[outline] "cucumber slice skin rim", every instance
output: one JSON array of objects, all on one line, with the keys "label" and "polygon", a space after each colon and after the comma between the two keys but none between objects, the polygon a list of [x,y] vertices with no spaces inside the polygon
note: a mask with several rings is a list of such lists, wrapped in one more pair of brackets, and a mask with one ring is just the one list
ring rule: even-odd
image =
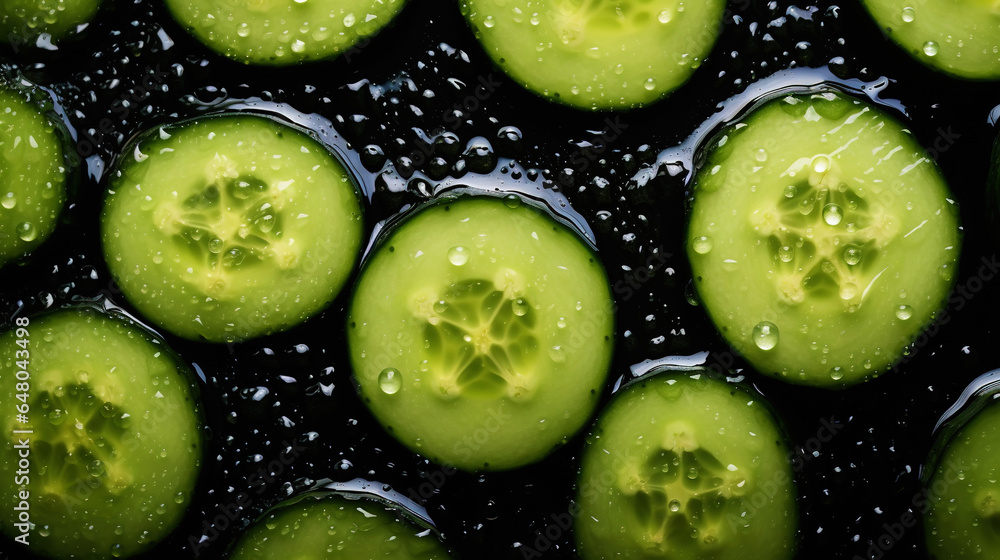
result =
[{"label": "cucumber slice skin rim", "polygon": [[[389,501],[365,495],[352,496],[330,491],[310,491],[282,502],[269,509],[236,540],[231,544],[229,552],[224,556],[227,560],[267,560],[275,557],[268,550],[285,553],[302,547],[305,540],[321,531],[327,539],[313,538],[309,550],[317,550],[334,545],[338,545],[338,554],[329,558],[364,558],[387,557],[418,560],[446,560],[450,558],[448,550],[431,527],[425,527],[399,507]],[[342,518],[349,527],[347,537],[331,524],[334,511],[348,512]],[[373,548],[380,544],[384,546],[390,542],[395,546],[407,547],[404,552],[397,549],[383,551]],[[304,529],[313,531],[313,535],[295,533]],[[377,533],[380,543],[372,542]],[[284,532],[291,524],[295,530]],[[331,535],[326,532],[331,529],[336,532]],[[362,526],[367,522],[372,524],[367,527]]]},{"label": "cucumber slice skin rim", "polygon": [[931,1],[891,0],[861,0],[864,7],[881,30],[901,49],[921,64],[956,78],[975,81],[1000,81],[1000,18],[1000,13],[983,2],[972,0],[943,3]]},{"label": "cucumber slice skin rim", "polygon": [[[0,347],[5,353],[0,368],[12,382],[0,394],[0,403],[13,411],[22,394],[13,380],[23,364],[18,362],[19,340],[28,340],[28,424],[19,424],[13,414],[5,418],[7,431],[30,429],[31,435],[8,435],[2,445],[11,457],[23,457],[23,437],[28,439],[30,468],[24,478],[15,477],[16,462],[0,464],[0,470],[10,486],[5,502],[11,512],[23,497],[19,493],[27,490],[32,529],[29,544],[32,552],[54,558],[104,559],[110,556],[130,557],[156,546],[182,521],[193,499],[204,458],[204,415],[195,378],[182,359],[148,329],[125,315],[88,306],[72,306],[35,315],[19,334],[17,327],[0,334]],[[0,530],[12,538],[23,533],[7,513],[0,522]],[[65,456],[71,448],[78,461],[72,464]]]},{"label": "cucumber slice skin rim", "polygon": [[[436,462],[467,471],[508,470],[539,461],[581,429],[596,408],[607,376],[614,347],[614,302],[603,266],[586,239],[537,204],[513,195],[482,194],[450,194],[414,208],[383,231],[362,266],[348,306],[346,329],[354,382],[363,401],[387,431],[409,449]],[[526,268],[524,237],[534,232],[538,263],[557,258],[562,265],[542,265],[550,277]],[[492,358],[475,342],[461,343],[463,333],[477,342],[488,331],[507,357]],[[467,264],[449,262],[453,248],[470,248]],[[389,394],[382,388],[387,370],[392,370],[399,387]],[[491,306],[474,325],[461,320],[475,316],[469,305]],[[412,269],[395,263],[418,254],[427,257]],[[419,231],[442,232],[432,242],[420,247]],[[578,275],[572,281],[557,275],[575,267]],[[474,236],[496,235],[477,247]],[[405,282],[394,286],[385,279],[403,277]],[[369,323],[377,320],[383,325],[400,323],[396,329]],[[461,318],[449,314],[462,308],[467,315]],[[482,253],[490,253],[497,263],[491,263]],[[383,338],[391,329],[393,340]]]},{"label": "cucumber slice skin rim", "polygon": [[[635,14],[597,12],[603,5],[579,6],[579,2],[543,1],[541,6],[527,2],[499,2],[495,0],[460,0],[462,12],[480,43],[491,59],[521,86],[549,100],[586,110],[624,110],[638,108],[662,99],[686,83],[712,49],[722,29],[725,2],[717,0],[696,3],[678,11],[676,2],[665,1],[656,6],[634,6]],[[524,34],[520,40],[512,39],[511,27],[515,35]],[[661,55],[654,58],[651,51]]]},{"label": "cucumber slice skin rim", "polygon": [[[697,293],[723,338],[758,371],[793,383],[843,389],[891,370],[944,304],[954,282],[962,235],[956,207],[943,176],[909,132],[884,111],[841,92],[782,95],[763,104],[714,142],[694,182],[686,246]],[[817,238],[793,237],[808,225]],[[815,203],[808,212],[795,213],[795,204]],[[737,284],[718,280],[738,273],[745,271]],[[874,149],[878,156],[862,153],[861,145]],[[877,142],[865,143],[864,134],[874,134]],[[805,251],[791,246],[806,239]],[[830,203],[838,213],[825,214]],[[725,213],[726,225],[718,225]]]},{"label": "cucumber slice skin rim", "polygon": [[925,543],[929,552],[939,560],[947,560],[970,557],[999,558],[995,544],[999,527],[998,494],[995,483],[995,471],[1000,468],[1000,450],[996,447],[1000,435],[1000,407],[991,399],[973,415],[965,420],[961,426],[928,461],[927,467],[930,474],[926,480],[927,500],[923,510]]},{"label": "cucumber slice skin rim", "polygon": [[577,552],[583,560],[625,557],[668,557],[760,560],[791,559],[797,551],[797,494],[786,431],[769,403],[753,389],[724,380],[700,369],[695,371],[657,371],[631,381],[618,391],[596,420],[582,450],[575,509]]},{"label": "cucumber slice skin rim", "polygon": [[0,159],[4,166],[4,176],[16,178],[6,180],[3,191],[0,195],[0,267],[27,256],[49,238],[55,230],[67,200],[74,167],[68,147],[69,132],[51,109],[49,99],[40,89],[18,76],[0,76],[0,105],[11,110],[0,115]]},{"label": "cucumber slice skin rim", "polygon": [[[55,43],[76,37],[80,26],[85,25],[92,21],[101,8],[103,0],[76,0],[68,2],[61,0],[5,0],[0,6],[0,37],[10,41],[16,52],[20,45],[35,44],[42,34],[49,34],[51,42]],[[45,21],[46,15],[59,14],[54,22]],[[26,13],[18,13],[22,9]]]},{"label": "cucumber slice skin rim", "polygon": [[[226,0],[165,0],[169,12],[184,29],[208,48],[232,60],[250,65],[285,66],[333,58],[352,49],[380,32],[393,21],[409,0],[322,0],[300,3],[277,2],[279,6],[270,6],[271,0],[258,0],[259,9],[240,5],[238,11]],[[230,27],[217,34],[214,27],[221,25]],[[257,40],[260,34],[266,35],[266,39]],[[203,22],[211,20],[211,27]]]},{"label": "cucumber slice skin rim", "polygon": [[[152,128],[133,138],[114,167],[102,214],[102,242],[106,260],[125,297],[146,317],[172,333],[185,338],[213,342],[234,342],[285,331],[320,313],[338,296],[351,276],[360,255],[364,233],[364,203],[357,180],[343,160],[307,130],[266,113],[224,112]],[[147,167],[165,156],[193,158],[185,165],[155,164],[161,169],[168,167],[171,184],[154,178],[152,189],[164,201],[148,209],[132,187],[153,175]],[[139,211],[149,219],[135,221],[134,228],[152,245],[151,252],[160,247],[160,263],[133,240],[122,220]],[[214,204],[201,200],[214,189],[220,211],[206,226],[201,206]],[[262,166],[263,158],[274,155],[284,162],[268,170]],[[191,226],[204,234],[196,241],[187,233]],[[225,242],[218,252],[208,242],[213,238]],[[193,165],[206,166],[202,176]],[[192,145],[182,149],[182,141]]]}]

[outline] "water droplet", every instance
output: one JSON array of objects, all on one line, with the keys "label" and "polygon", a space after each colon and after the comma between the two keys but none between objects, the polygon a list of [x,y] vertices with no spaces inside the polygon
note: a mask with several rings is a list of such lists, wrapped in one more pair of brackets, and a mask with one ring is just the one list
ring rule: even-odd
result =
[{"label": "water droplet", "polygon": [[694,466],[693,466],[688,469],[688,470],[686,474],[688,479],[693,480],[697,479],[699,475],[699,471],[698,467]]},{"label": "water droplet", "polygon": [[509,208],[515,208],[519,207],[522,201],[520,197],[514,194],[510,194],[503,197],[504,204]]},{"label": "water droplet", "polygon": [[528,305],[526,301],[522,298],[517,298],[512,304],[512,309],[513,313],[517,316],[523,316],[527,313],[528,309]]},{"label": "water droplet", "polygon": [[549,351],[549,356],[552,361],[557,363],[561,363],[565,361],[565,352],[561,346],[553,346]]},{"label": "water droplet", "polygon": [[844,259],[847,264],[851,266],[855,266],[861,261],[862,253],[861,249],[857,247],[852,246],[845,248],[844,255]]},{"label": "water droplet", "polygon": [[380,389],[387,395],[392,395],[396,393],[401,389],[402,383],[402,377],[400,372],[394,368],[385,368],[379,375],[378,381]]},{"label": "water droplet", "polygon": [[234,247],[226,251],[222,258],[222,265],[226,267],[232,267],[241,265],[244,261],[246,257],[245,251],[238,247]]},{"label": "water droplet", "polygon": [[247,23],[241,23],[237,29],[237,35],[244,38],[248,37],[250,34],[250,29]]},{"label": "water droplet", "polygon": [[669,508],[671,512],[677,512],[680,510],[681,506],[680,502],[677,500],[671,500],[669,503]]},{"label": "water droplet", "polygon": [[492,16],[487,16],[484,21],[484,26],[488,28],[490,28],[494,27],[496,22],[495,21]]},{"label": "water droplet", "polygon": [[911,306],[907,305],[900,305],[896,310],[895,314],[898,319],[903,320],[907,320],[911,318],[913,314],[913,310]]},{"label": "water droplet", "polygon": [[184,492],[180,492],[175,495],[174,500],[175,504],[183,504],[186,500]]},{"label": "water droplet", "polygon": [[792,261],[794,258],[794,248],[790,246],[786,245],[779,248],[778,253],[779,259],[783,262],[787,263]]},{"label": "water droplet", "polygon": [[25,242],[29,242],[35,240],[37,236],[37,230],[33,224],[29,222],[22,222],[16,226],[15,230],[19,238]]},{"label": "water droplet", "polygon": [[51,424],[56,425],[60,425],[65,422],[67,417],[64,411],[60,409],[55,409],[48,413],[48,419]]},{"label": "water droplet", "polygon": [[451,248],[448,252],[448,258],[451,263],[456,266],[461,266],[466,264],[469,259],[469,252],[465,247],[459,246]]},{"label": "water droplet", "polygon": [[787,185],[784,190],[784,196],[789,199],[795,197],[798,189],[795,185]]},{"label": "water droplet", "polygon": [[658,17],[659,22],[664,24],[669,23],[672,19],[672,13],[668,10],[663,10],[659,12]]},{"label": "water droplet", "polygon": [[17,202],[16,197],[14,193],[10,192],[5,195],[0,201],[0,205],[1,205],[6,209],[11,209],[15,207]]},{"label": "water droplet", "polygon": [[710,252],[715,244],[712,237],[702,236],[701,237],[697,237],[693,240],[692,247],[695,252],[699,254],[706,254]]},{"label": "water droplet", "polygon": [[927,41],[923,46],[923,53],[927,56],[932,57],[937,55],[939,50],[939,46],[937,42],[933,41]]},{"label": "water droplet", "polygon": [[356,22],[356,17],[353,13],[349,13],[344,16],[343,21],[344,26],[349,28],[353,26]]},{"label": "water droplet", "polygon": [[88,472],[94,477],[99,477],[103,475],[105,471],[104,465],[102,461],[95,459],[88,464],[87,467]]},{"label": "water droplet", "polygon": [[446,312],[449,308],[448,303],[443,300],[439,300],[433,304],[433,308],[434,312],[438,314],[442,314]]},{"label": "water droplet", "polygon": [[831,379],[836,381],[841,380],[844,376],[844,372],[842,367],[837,366],[830,369],[830,375]]},{"label": "water droplet", "polygon": [[825,173],[829,171],[831,166],[831,161],[828,156],[824,155],[819,155],[814,157],[812,163],[813,171],[820,174]]},{"label": "water droplet", "polygon": [[647,79],[644,83],[644,88],[648,91],[653,91],[656,87],[656,80],[652,77]]},{"label": "water droplet", "polygon": [[111,418],[115,413],[115,408],[113,404],[109,402],[105,402],[100,410],[100,414],[106,419]]},{"label": "water droplet", "polygon": [[210,252],[216,254],[221,253],[224,248],[225,244],[223,240],[219,238],[214,238],[209,241],[208,245]]},{"label": "water droplet", "polygon": [[852,282],[846,282],[840,286],[840,298],[846,301],[854,299],[857,295],[859,290],[857,285]]},{"label": "water droplet", "polygon": [[829,203],[824,206],[822,214],[824,220],[828,225],[835,226],[840,224],[843,219],[843,209],[838,205],[834,203]]},{"label": "water droplet", "polygon": [[777,345],[779,338],[778,328],[775,324],[768,321],[762,321],[754,327],[752,335],[753,340],[757,347],[766,351],[773,349]]},{"label": "water droplet", "polygon": [[734,259],[724,259],[722,265],[723,269],[728,272],[735,272],[738,268],[739,262]]},{"label": "water droplet", "polygon": [[560,317],[557,321],[557,327],[561,329],[565,328],[567,324],[567,323],[564,317]]},{"label": "water droplet", "polygon": [[902,21],[906,23],[912,23],[915,19],[915,12],[914,8],[910,7],[906,7],[902,9],[901,17]]}]

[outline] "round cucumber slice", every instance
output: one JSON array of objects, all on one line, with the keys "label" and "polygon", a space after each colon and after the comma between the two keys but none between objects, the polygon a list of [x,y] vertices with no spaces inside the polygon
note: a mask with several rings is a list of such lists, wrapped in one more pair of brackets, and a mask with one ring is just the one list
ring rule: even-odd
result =
[{"label": "round cucumber slice", "polygon": [[539,460],[578,431],[594,410],[607,375],[613,348],[613,301],[603,265],[577,233],[519,197],[469,196],[446,197],[415,212],[386,233],[366,262],[349,304],[347,336],[354,375],[364,401],[388,431],[409,448],[433,460],[467,470],[506,470]]},{"label": "round cucumber slice", "polygon": [[978,80],[1000,80],[1000,8],[995,3],[981,0],[956,0],[948,2],[901,0],[862,0],[869,13],[886,34],[912,57],[927,66],[957,77]]},{"label": "round cucumber slice", "polygon": [[840,388],[869,379],[888,370],[940,309],[951,287],[959,254],[960,231],[956,205],[938,168],[908,131],[873,105],[835,93],[787,96],[767,103],[729,130],[713,145],[695,178],[687,244],[696,289],[706,310],[725,339],[759,371],[795,383]]},{"label": "round cucumber slice", "polygon": [[55,42],[71,36],[92,20],[100,8],[102,0],[4,0],[0,5],[0,36],[13,43],[24,42],[35,44],[43,34],[49,35],[49,42]]},{"label": "round cucumber slice", "polygon": [[646,105],[663,97],[686,82],[710,51],[722,27],[724,0],[685,2],[677,0],[632,0],[621,2],[578,0],[462,0],[461,9],[483,47],[496,64],[524,87],[551,100],[585,109],[627,109]]},{"label": "round cucumber slice", "polygon": [[4,505],[0,529],[12,539],[25,534],[31,551],[55,558],[100,559],[132,556],[147,550],[170,533],[184,515],[195,488],[203,453],[201,413],[187,370],[168,348],[128,321],[86,308],[63,310],[29,320],[19,319],[16,327],[0,336],[0,377],[5,380],[0,389],[0,405],[5,411],[3,452],[7,459],[0,462]]},{"label": "round cucumber slice", "polygon": [[392,20],[405,4],[406,0],[248,0],[237,2],[229,0],[164,0],[176,20],[206,46],[230,59],[249,64],[280,66],[333,57],[351,48],[360,41],[377,33]]},{"label": "round cucumber slice", "polygon": [[1000,559],[1000,488],[997,484],[997,474],[1000,470],[1000,405],[991,398],[983,408],[959,429],[943,449],[935,465],[929,465],[933,470],[927,485],[928,497],[925,513],[925,535],[928,551],[938,560],[946,560],[966,558]]},{"label": "round cucumber slice", "polygon": [[56,228],[58,217],[65,203],[68,171],[59,124],[46,114],[43,107],[33,100],[33,92],[26,92],[20,87],[0,81],[0,266],[12,260],[25,256],[44,242]]},{"label": "round cucumber slice", "polygon": [[106,261],[127,299],[150,320],[177,335],[194,340],[235,341],[286,330],[322,310],[334,299],[348,278],[359,255],[363,233],[361,198],[349,173],[324,146],[305,133],[268,117],[246,114],[229,114],[183,122],[149,131],[129,145],[112,176],[102,218],[102,237]]},{"label": "round cucumber slice", "polygon": [[575,537],[582,560],[613,558],[657,558],[733,560],[782,560],[795,555],[797,519],[796,490],[783,431],[760,395],[704,374],[671,372],[640,379],[620,391],[598,420],[584,447],[579,478]]},{"label": "round cucumber slice", "polygon": [[276,507],[252,527],[238,542],[228,557],[229,560],[269,560],[286,557],[298,559],[333,560],[347,559],[448,560],[450,556],[432,531],[412,524],[395,508],[375,500],[353,499],[326,493],[314,493],[290,500]]}]

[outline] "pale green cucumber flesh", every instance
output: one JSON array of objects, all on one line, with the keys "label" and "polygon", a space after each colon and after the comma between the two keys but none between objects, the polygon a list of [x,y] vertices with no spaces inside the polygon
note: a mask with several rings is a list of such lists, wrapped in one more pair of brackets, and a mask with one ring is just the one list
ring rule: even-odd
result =
[{"label": "pale green cucumber flesh", "polygon": [[603,266],[587,244],[573,231],[517,197],[466,196],[438,201],[407,217],[384,238],[365,264],[349,306],[347,334],[354,374],[364,401],[390,433],[411,449],[434,460],[468,470],[507,469],[537,461],[562,444],[584,424],[595,407],[607,375],[613,348],[613,304]]},{"label": "pale green cucumber flesh", "polygon": [[728,383],[699,374],[662,373],[623,388],[599,418],[584,448],[577,488],[576,540],[582,560],[609,558],[712,558],[718,560],[777,560],[793,558],[796,548],[797,511],[795,486],[784,435],[776,419],[759,397]]},{"label": "pale green cucumber flesh", "polygon": [[152,130],[128,147],[110,183],[102,219],[102,236],[106,261],[129,302],[156,324],[184,338],[219,342],[240,340],[287,330],[320,311],[334,299],[349,276],[359,255],[363,231],[361,200],[350,173],[323,145],[296,129],[264,116],[226,115],[181,123]]},{"label": "pale green cucumber flesh", "polygon": [[834,93],[783,97],[758,109],[716,141],[695,179],[687,243],[697,291],[704,307],[726,341],[758,371],[802,384],[842,388],[888,371],[941,308],[952,285],[959,254],[960,231],[955,203],[937,166],[907,130],[875,107]]}]

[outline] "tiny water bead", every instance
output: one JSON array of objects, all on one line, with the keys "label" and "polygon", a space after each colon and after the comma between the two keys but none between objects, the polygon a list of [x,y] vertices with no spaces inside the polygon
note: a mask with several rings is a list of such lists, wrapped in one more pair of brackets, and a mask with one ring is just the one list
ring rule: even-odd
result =
[{"label": "tiny water bead", "polygon": [[459,266],[463,266],[469,261],[470,255],[469,250],[462,246],[454,246],[448,252],[448,259],[452,265]]},{"label": "tiny water bead", "polygon": [[901,320],[905,321],[910,319],[913,315],[913,308],[908,305],[900,305],[895,312],[896,317]]},{"label": "tiny water bead", "polygon": [[397,369],[389,367],[384,369],[380,372],[378,381],[379,387],[385,394],[390,395],[396,394],[402,388],[402,375]]},{"label": "tiny water bead", "polygon": [[706,236],[700,236],[693,239],[692,248],[699,254],[706,254],[710,252],[714,245],[713,238]]},{"label": "tiny water bead", "polygon": [[767,351],[776,347],[779,341],[779,333],[778,328],[774,323],[767,321],[762,321],[755,326],[752,333],[753,343],[762,350]]},{"label": "tiny water bead", "polygon": [[522,298],[516,298],[512,304],[512,310],[513,314],[519,317],[523,317],[529,310],[529,306],[527,302]]}]

